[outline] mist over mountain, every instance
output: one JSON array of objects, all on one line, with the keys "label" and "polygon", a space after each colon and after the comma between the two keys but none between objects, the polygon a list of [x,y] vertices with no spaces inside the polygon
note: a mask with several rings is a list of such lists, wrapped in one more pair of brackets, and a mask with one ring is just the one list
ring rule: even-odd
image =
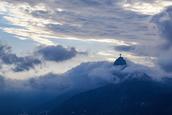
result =
[{"label": "mist over mountain", "polygon": [[172,53],[172,0],[0,0],[0,115],[172,115]]},{"label": "mist over mountain", "polygon": [[[39,114],[42,112],[48,111],[50,115],[54,115],[59,114],[63,115],[74,114],[74,113],[79,114],[94,114],[96,115],[101,114],[105,115],[110,114],[118,114],[122,115],[126,113],[121,111],[124,109],[132,114],[141,113],[143,108],[143,110],[150,109],[155,104],[156,104],[155,100],[151,100],[154,96],[161,100],[158,101],[165,101],[160,98],[161,94],[167,100],[171,94],[172,85],[168,82],[163,79],[152,77],[152,74],[157,75],[152,72],[152,69],[127,61],[127,67],[124,68],[120,65],[114,66],[113,63],[107,62],[94,62],[84,63],[74,68],[63,74],[56,75],[51,73],[46,75],[33,78],[26,80],[14,80],[6,79],[2,76],[1,83],[0,106],[5,107],[5,109],[0,109],[0,114],[12,115],[10,114],[17,115],[24,112],[32,115]],[[133,112],[133,111],[138,109],[137,103],[148,103],[148,108],[140,107],[140,110]],[[130,112],[130,100],[132,107]],[[168,102],[163,102],[170,105]],[[157,106],[160,107],[161,105]]]}]

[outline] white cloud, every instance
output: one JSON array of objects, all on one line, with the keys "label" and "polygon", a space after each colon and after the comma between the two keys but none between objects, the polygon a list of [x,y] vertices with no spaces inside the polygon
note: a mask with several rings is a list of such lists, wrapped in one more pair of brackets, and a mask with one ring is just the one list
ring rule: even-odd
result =
[{"label": "white cloud", "polygon": [[[153,79],[158,79],[163,76],[158,72],[151,68],[149,68],[129,62],[127,62],[128,66],[124,69],[120,69],[122,68],[118,66],[113,66],[113,63],[105,62],[86,62],[88,63],[83,63],[66,72],[62,74],[52,74],[52,73],[40,76],[34,76],[31,78],[23,80],[6,79],[4,80],[8,80],[4,83],[6,83],[5,88],[6,86],[8,90],[12,90],[19,89],[15,91],[24,91],[29,89],[31,91],[41,91],[45,92],[46,91],[51,92],[56,92],[57,94],[62,93],[65,91],[74,90],[86,90],[91,89],[105,85],[109,83],[119,83],[121,79],[122,81],[128,79],[129,76],[135,78],[146,77],[148,76]],[[14,83],[13,84],[9,84],[9,83],[14,81]]]},{"label": "white cloud", "polygon": [[[24,28],[27,31],[18,30],[26,36],[23,37],[28,37],[30,36],[25,34],[32,34],[31,38],[38,42],[44,39],[49,40],[48,45],[51,40],[40,35],[42,35],[57,36],[56,38],[64,35],[70,36],[77,37],[84,40],[83,37],[88,39],[89,38],[101,39],[102,37],[106,42],[109,38],[114,39],[120,38],[121,39],[130,37],[133,38],[139,38],[143,36],[146,37],[146,34],[152,34],[148,30],[144,29],[146,24],[145,22],[140,20],[146,19],[146,17],[133,13],[129,11],[126,11],[119,5],[124,4],[124,1],[115,1],[111,0],[107,1],[85,1],[77,0],[73,2],[71,1],[61,1],[57,0],[53,1],[23,1],[24,2],[11,1],[8,3],[2,2],[7,9],[9,9],[7,13],[6,19],[15,25],[15,24]],[[19,34],[14,31],[10,31],[10,33]],[[19,3],[14,5],[9,3],[16,3]],[[130,28],[130,31],[127,29]],[[134,31],[137,30],[137,33]],[[91,5],[89,4],[94,3]],[[60,8],[60,13],[59,11]],[[10,29],[12,28],[7,28]],[[46,42],[41,42],[44,43]]]},{"label": "white cloud", "polygon": [[[147,62],[147,57],[155,58],[159,56],[157,56],[157,47],[163,40],[159,37],[159,33],[152,27],[152,23],[150,23],[150,18],[155,14],[159,12],[166,7],[172,3],[166,0],[162,1],[158,0],[107,0],[90,0],[86,1],[80,0],[73,0],[75,1],[68,0],[64,1],[58,0],[52,0],[48,1],[44,0],[25,0],[21,1],[15,0],[3,0],[0,2],[3,10],[0,10],[4,17],[11,25],[15,25],[17,27],[12,27],[0,28],[4,31],[18,37],[23,40],[26,39],[32,39],[40,44],[51,45],[55,45],[59,44],[57,40],[63,40],[63,44],[67,40],[76,45],[83,48],[80,42],[91,42],[86,48],[84,45],[85,50],[89,50],[90,53],[95,52],[91,56],[95,58],[98,58],[97,52],[105,52],[112,49],[112,46],[124,45],[128,45],[132,46],[135,45],[140,46],[133,52],[126,52],[126,55],[131,59],[139,63]],[[112,55],[106,55],[106,59],[104,54],[103,58],[108,60],[112,60]],[[89,46],[92,42],[92,47]],[[151,59],[151,64],[148,65],[153,65]],[[103,47],[105,50],[102,51]],[[96,49],[96,51],[92,50]]]},{"label": "white cloud", "polygon": [[143,0],[139,1],[141,0],[137,0],[133,2],[127,2],[124,4],[123,5],[123,6],[125,9],[137,12],[144,14],[150,15],[154,15],[159,13],[165,8],[171,5],[172,5],[172,2],[168,0],[155,0],[145,1]]}]

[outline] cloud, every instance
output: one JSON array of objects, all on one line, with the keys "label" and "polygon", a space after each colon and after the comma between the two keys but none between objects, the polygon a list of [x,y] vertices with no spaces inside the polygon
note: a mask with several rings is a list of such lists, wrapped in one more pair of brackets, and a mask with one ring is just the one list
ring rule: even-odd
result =
[{"label": "cloud", "polygon": [[[60,39],[64,39],[71,38],[72,40],[95,41],[103,42],[106,41],[109,45],[113,39],[129,43],[134,42],[141,46],[135,46],[134,45],[135,49],[131,48],[126,49],[122,48],[117,48],[117,50],[129,50],[133,53],[139,56],[145,56],[158,57],[158,50],[156,50],[158,46],[155,46],[155,44],[159,44],[161,41],[157,33],[148,27],[150,26],[149,19],[153,14],[157,13],[165,7],[167,6],[167,0],[159,1],[161,0],[100,0],[73,0],[75,1],[67,0],[63,1],[59,0],[53,0],[49,1],[45,0],[3,0],[1,1],[3,9],[7,12],[2,11],[4,19],[13,25],[20,26],[17,28],[2,28],[3,31],[10,33],[20,38],[29,38],[42,44],[51,45],[56,45],[52,39],[53,38]],[[48,59],[49,57],[43,57]],[[74,39],[76,37],[79,39]],[[5,14],[8,13],[8,15]]]},{"label": "cloud", "polygon": [[14,89],[19,88],[19,91],[26,91],[28,90],[33,91],[55,93],[53,94],[58,95],[69,91],[78,92],[95,88],[101,86],[105,85],[105,84],[113,82],[115,83],[117,81],[113,81],[113,79],[115,76],[112,71],[113,71],[113,64],[108,62],[86,62],[88,63],[83,63],[66,72],[62,74],[56,74],[50,73],[45,75],[39,76],[34,76],[31,78],[26,80],[20,81],[20,79],[17,83],[21,84],[16,86],[15,83],[11,85],[8,86],[10,86],[9,89]]},{"label": "cloud", "polygon": [[[59,0],[48,1],[44,0],[43,1],[39,0],[29,0],[31,1],[26,0],[22,1],[12,0],[3,0],[8,2],[8,4],[17,3],[17,7],[15,6],[12,11],[10,9],[9,13],[21,15],[19,16],[24,18],[20,18],[7,16],[6,15],[7,19],[12,18],[10,22],[14,24],[18,23],[17,24],[24,27],[26,31],[19,30],[21,33],[9,30],[6,32],[10,32],[18,35],[19,36],[29,37],[31,32],[33,36],[32,40],[33,39],[39,42],[38,38],[49,40],[52,45],[50,40],[41,35],[42,34],[47,33],[48,37],[64,35],[78,37],[82,40],[82,37],[87,37],[87,39],[91,37],[97,37],[98,39],[105,38],[109,38],[114,39],[114,35],[117,38],[127,38],[138,39],[152,34],[148,29],[146,21],[139,22],[145,19],[145,20],[149,17],[146,15],[136,13],[129,10],[125,10],[122,6],[120,6],[130,1],[120,0],[100,0],[102,1],[96,0],[76,0],[72,1],[68,0],[63,1]],[[35,20],[30,21],[31,18]],[[137,33],[134,31],[137,30]],[[39,32],[36,31],[40,30]],[[133,1],[136,2],[138,1]],[[127,24],[127,28],[126,27]]]},{"label": "cloud", "polygon": [[26,91],[28,90],[33,91],[46,91],[52,93],[63,93],[66,91],[74,90],[78,91],[83,90],[87,90],[99,87],[105,85],[109,83],[118,83],[122,80],[128,79],[129,76],[135,78],[144,77],[143,75],[147,74],[149,76],[153,78],[157,78],[156,77],[152,77],[153,73],[152,69],[148,68],[144,66],[138,65],[128,61],[127,63],[128,65],[125,69],[121,69],[121,67],[119,66],[113,66],[113,63],[108,62],[104,61],[105,62],[91,62],[83,63],[76,67],[70,70],[63,74],[55,74],[51,73],[41,76],[33,76],[32,78],[23,80],[19,80],[7,79],[3,80],[6,85],[7,89],[9,89],[19,91],[21,90]]},{"label": "cloud", "polygon": [[2,64],[13,65],[14,65],[14,68],[13,69],[15,72],[26,71],[32,68],[34,68],[35,65],[40,64],[41,64],[41,61],[40,60],[35,58],[31,56],[19,57],[15,54],[11,53],[11,47],[5,45],[1,45],[0,48],[0,59],[2,62]]},{"label": "cloud", "polygon": [[161,54],[158,59],[157,61],[159,62],[157,62],[161,68],[165,71],[169,73],[172,73],[172,60],[171,62],[172,58],[172,49],[168,49],[170,50],[165,51],[162,53]]},{"label": "cloud", "polygon": [[32,58],[34,57],[28,56],[26,57],[19,57],[17,62],[13,62],[17,65],[16,66],[13,70],[16,72],[27,71],[31,69],[34,69],[34,66],[40,64],[41,64],[41,60],[37,59]]},{"label": "cloud", "polygon": [[163,38],[166,38],[166,41],[167,39],[169,43],[172,44],[172,36],[171,38],[172,34],[172,20],[171,22],[172,16],[172,8],[171,6],[169,7],[165,10],[159,14],[157,14],[157,15],[153,17],[152,21],[155,23],[156,23],[157,27],[158,27],[159,31]]},{"label": "cloud", "polygon": [[[102,50],[112,50],[110,46],[112,45],[127,44],[131,45],[132,43],[136,43],[140,45],[145,44],[149,47],[160,41],[155,40],[160,37],[156,33],[149,28],[149,24],[148,20],[151,16],[149,14],[145,14],[131,10],[133,8],[124,8],[124,5],[129,4],[132,6],[134,4],[143,7],[137,2],[148,3],[151,5],[155,0],[148,1],[142,0],[143,1],[135,0],[100,0],[67,0],[63,1],[59,0],[18,0],[3,0],[1,5],[6,11],[2,16],[9,24],[13,25],[17,25],[18,28],[14,28],[10,27],[2,28],[2,30],[15,36],[19,38],[31,39],[41,44],[50,45],[56,45],[56,43],[69,44],[73,46],[77,45],[80,49],[89,50],[90,54],[96,55],[97,52],[102,52]],[[142,54],[141,55],[147,55],[152,54],[146,51],[142,52],[142,48],[138,48]],[[91,45],[94,41],[98,45]],[[148,9],[150,10],[147,6],[142,9]],[[81,45],[81,40],[84,45]],[[96,60],[98,57],[94,56]],[[105,59],[111,58],[110,56]],[[134,60],[138,60],[135,57]],[[157,6],[152,6],[155,8]],[[155,41],[156,43],[152,42]],[[8,15],[5,14],[8,13]]]},{"label": "cloud", "polygon": [[172,2],[168,0],[126,0],[128,1],[124,4],[123,5],[124,8],[128,10],[135,11],[133,12],[138,12],[144,14],[150,15],[154,15],[162,11],[164,8],[169,6],[172,5]]},{"label": "cloud", "polygon": [[110,83],[115,83],[113,84],[119,83],[128,79],[138,78],[138,79],[146,77],[147,78],[157,80],[161,79],[162,77],[159,71],[153,69],[148,67],[137,64],[134,63],[127,60],[127,66],[124,70],[122,66],[113,66],[113,63],[105,61],[99,62],[92,62],[82,63],[76,67],[73,68],[65,73],[60,75],[50,74],[39,77],[36,80],[35,84],[39,84],[40,87],[45,87],[42,89],[52,90],[50,89],[58,90],[58,88],[62,89],[66,91],[70,91],[71,90],[75,92],[76,91],[83,91],[92,89],[100,87]]},{"label": "cloud", "polygon": [[[7,2],[6,3],[2,2],[2,6],[4,6],[7,10],[8,14],[3,16],[10,24],[19,26],[19,28],[2,28],[2,30],[6,32],[14,35],[20,38],[24,38],[31,39],[41,44],[52,45],[56,45],[56,43],[69,44],[73,46],[77,45],[77,48],[87,50],[93,55],[94,59],[98,59],[96,53],[98,52],[113,50],[108,46],[117,45],[132,45],[133,42],[139,45],[147,45],[142,48],[138,48],[133,52],[137,52],[137,56],[151,56],[152,52],[150,54],[148,49],[152,50],[152,44],[158,44],[156,39],[160,38],[156,33],[149,28],[150,25],[148,21],[151,15],[135,12],[127,8],[123,8],[126,3],[133,4],[139,2],[138,0],[131,0],[129,1],[123,0],[73,0],[75,1],[67,0],[63,1],[59,0],[49,0],[51,1],[43,0],[20,0],[22,1],[14,0],[2,0]],[[153,3],[154,0],[150,1],[140,1],[146,3]],[[94,41],[98,45],[92,45]],[[106,56],[106,59],[110,59],[110,56]],[[112,55],[116,53],[118,51],[114,51]],[[142,52],[143,48],[147,49]],[[133,53],[129,53],[134,57]],[[133,59],[139,62],[136,58]],[[150,46],[151,48],[146,48]],[[84,45],[80,45],[83,43]]]},{"label": "cloud", "polygon": [[77,52],[75,48],[73,48],[67,49],[59,45],[60,46],[49,46],[42,48],[35,52],[38,54],[40,54],[43,58],[44,59],[50,61],[55,61],[57,62],[67,60],[72,58],[76,56],[79,52]]},{"label": "cloud", "polygon": [[159,47],[160,47],[158,43],[156,44],[149,45],[145,44],[130,45],[118,45],[114,47],[115,51],[118,51],[123,53],[124,52],[130,53],[137,56],[144,56],[151,59],[152,58],[156,58],[159,53],[159,51],[161,51]]},{"label": "cloud", "polygon": [[170,6],[160,13],[156,15],[152,18],[152,22],[156,24],[156,28],[157,27],[162,38],[166,42],[162,42],[161,47],[159,47],[159,55],[157,56],[158,58],[157,62],[160,67],[165,71],[169,73],[171,73],[172,71],[171,66],[172,68],[171,58],[172,60],[171,56],[172,52],[172,7]]},{"label": "cloud", "polygon": [[115,50],[120,51],[129,52],[135,50],[135,46],[133,46],[121,45],[122,46],[117,46],[116,45]]},{"label": "cloud", "polygon": [[5,83],[5,78],[2,76],[0,76],[0,90],[3,90],[4,88],[5,86],[6,88]]},{"label": "cloud", "polygon": [[40,65],[44,62],[49,61],[61,62],[64,61],[68,60],[74,57],[78,54],[87,54],[84,52],[79,52],[74,48],[65,48],[59,45],[57,46],[45,46],[37,48],[34,52],[25,56],[20,57],[13,53],[11,52],[12,48],[6,45],[1,45],[0,48],[0,58],[2,66],[3,68],[3,65],[9,65],[11,69],[15,72],[19,72],[28,71],[35,68],[35,66]]},{"label": "cloud", "polygon": [[[14,108],[8,108],[8,113],[12,109],[16,109],[16,107],[18,107],[17,112],[25,110],[26,112],[28,109],[28,107],[32,107],[50,104],[46,102],[49,102],[54,99],[60,100],[56,102],[60,102],[64,100],[62,99],[67,99],[71,96],[79,93],[97,88],[104,86],[108,84],[114,84],[122,82],[125,80],[134,78],[138,79],[142,78],[147,79],[148,76],[148,79],[150,74],[151,69],[149,68],[128,62],[128,67],[124,69],[121,69],[121,67],[113,66],[113,63],[108,62],[104,61],[105,62],[91,62],[83,63],[76,67],[63,74],[55,74],[51,73],[41,76],[33,76],[33,78],[22,80],[9,79],[4,76],[5,77],[0,77],[0,89],[1,93],[0,94],[0,98],[2,99],[1,104],[9,105],[10,106],[14,104]],[[23,107],[23,104],[27,105]],[[12,102],[11,100],[12,97]],[[25,109],[20,109],[23,108]]]}]

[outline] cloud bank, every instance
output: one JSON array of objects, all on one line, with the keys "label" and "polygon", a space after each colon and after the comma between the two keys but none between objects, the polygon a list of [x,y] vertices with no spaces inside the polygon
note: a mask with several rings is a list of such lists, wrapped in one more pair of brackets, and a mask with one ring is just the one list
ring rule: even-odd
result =
[{"label": "cloud bank", "polygon": [[50,73],[46,75],[40,76],[32,76],[34,77],[26,80],[17,80],[7,79],[3,77],[2,78],[2,84],[5,84],[0,88],[3,88],[7,90],[8,91],[19,91],[44,92],[56,94],[60,94],[64,93],[68,91],[81,91],[88,90],[102,86],[103,86],[110,83],[118,83],[122,81],[127,79],[138,78],[143,78],[149,76],[149,79],[159,79],[157,74],[156,71],[152,71],[152,69],[139,65],[135,64],[131,62],[128,62],[128,66],[124,69],[123,69],[119,66],[113,66],[113,63],[107,62],[89,62],[87,63],[83,63],[76,67],[63,74],[56,74]]},{"label": "cloud bank", "polygon": [[[17,29],[22,32],[20,33],[15,31],[9,28],[4,30],[7,32],[13,33],[19,36],[25,37],[29,37],[28,34],[29,31],[33,33],[33,39],[39,41],[38,36],[40,39],[48,40],[47,44],[53,41],[46,39],[51,38],[62,35],[79,37],[81,39],[88,39],[91,37],[95,37],[99,39],[104,38],[109,38],[114,39],[114,35],[117,38],[135,39],[139,39],[144,38],[148,36],[152,38],[152,31],[148,30],[149,29],[146,21],[148,17],[148,15],[141,14],[133,12],[134,11],[127,10],[122,6],[125,4],[131,4],[139,2],[138,0],[134,1],[118,0],[100,0],[102,1],[96,0],[76,0],[72,1],[68,0],[63,1],[59,0],[48,1],[44,0],[43,1],[37,0],[26,0],[22,1],[14,0],[2,0],[8,2],[8,4],[17,4],[17,7],[14,7],[15,12],[11,10],[11,13],[19,13],[20,8],[20,16],[27,19],[23,20],[21,19],[11,19],[14,17],[6,16],[4,17],[12,23],[17,22],[18,25],[28,29],[30,30]],[[33,22],[28,21],[30,18],[34,18]],[[38,32],[37,28],[41,28],[41,31]],[[32,29],[31,31],[27,26],[29,25]],[[146,3],[149,1],[141,1]],[[45,30],[49,30],[46,33]],[[134,31],[137,30],[137,33]],[[28,25],[24,25],[28,23]],[[150,2],[153,3],[154,1]],[[37,35],[34,34],[35,32]],[[127,28],[126,27],[127,24]]]},{"label": "cloud bank", "polygon": [[[1,76],[0,79],[0,92],[1,90],[0,98],[2,98],[1,102],[2,106],[3,104],[10,105],[14,105],[15,109],[19,107],[19,109],[17,109],[17,112],[28,111],[28,107],[33,107],[43,105],[47,105],[48,103],[46,102],[51,102],[52,99],[57,99],[57,102],[61,102],[61,98],[60,98],[62,95],[62,99],[79,93],[97,88],[102,87],[108,84],[117,84],[129,79],[148,79],[150,80],[155,79],[150,75],[154,75],[158,74],[152,73],[151,69],[140,65],[135,64],[131,62],[127,62],[128,66],[124,69],[123,69],[119,66],[113,66],[113,63],[108,62],[104,61],[105,62],[91,62],[83,63],[76,67],[63,74],[55,74],[51,73],[41,76],[33,76],[33,78],[22,80],[17,80],[9,79],[5,77]],[[7,112],[12,112],[13,108],[8,108]],[[24,103],[25,104],[27,105],[23,107]]]},{"label": "cloud bank", "polygon": [[[100,0],[64,0],[66,1],[57,0],[1,0],[1,6],[3,10],[0,11],[4,20],[13,26],[1,28],[3,32],[9,33],[21,39],[31,39],[41,44],[50,45],[56,45],[56,43],[69,44],[72,46],[75,46],[85,50],[85,49],[94,54],[95,59],[99,58],[97,52],[101,52],[104,50],[106,50],[102,52],[111,52],[112,55],[116,55],[117,51],[123,50],[118,48],[114,52],[112,47],[116,45],[127,45],[129,49],[124,49],[126,54],[130,55],[130,57],[138,62],[141,60],[145,60],[150,57],[153,58],[158,58],[157,44],[160,44],[162,40],[160,38],[157,32],[156,32],[151,27],[150,18],[155,14],[159,13],[163,9],[171,3],[167,0]],[[55,57],[44,57],[45,55],[41,56],[47,59],[56,60]],[[102,57],[109,60],[113,56],[106,56]],[[96,42],[96,46],[91,44]]]},{"label": "cloud bank", "polygon": [[172,42],[172,37],[171,39],[172,33],[172,20],[171,22],[172,16],[172,8],[171,6],[169,7],[159,14],[157,14],[157,15],[153,17],[153,21],[157,24],[157,26],[163,38],[165,38],[170,44],[171,46]]},{"label": "cloud bank", "polygon": [[171,73],[172,71],[171,66],[172,68],[171,58],[172,60],[171,56],[172,52],[172,7],[170,6],[160,13],[156,15],[152,18],[152,22],[154,22],[155,23],[157,28],[159,29],[160,34],[165,41],[159,49],[160,49],[159,51],[158,62],[159,66],[165,71]]}]

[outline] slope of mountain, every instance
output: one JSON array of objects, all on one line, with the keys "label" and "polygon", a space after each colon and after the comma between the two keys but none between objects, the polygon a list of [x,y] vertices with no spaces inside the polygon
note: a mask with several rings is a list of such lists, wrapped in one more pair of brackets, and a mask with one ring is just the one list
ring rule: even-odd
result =
[{"label": "slope of mountain", "polygon": [[67,72],[62,76],[55,75],[51,74],[46,75],[35,81],[32,79],[28,86],[32,85],[31,90],[21,90],[17,91],[9,90],[4,90],[4,95],[1,90],[0,101],[0,107],[5,109],[0,109],[0,114],[5,115],[17,115],[23,112],[29,113],[29,115],[41,115],[43,111],[47,111],[50,113],[47,115],[74,115],[72,114],[81,115],[83,114],[88,115],[148,115],[160,115],[164,114],[167,115],[171,115],[172,111],[172,98],[172,80],[169,78],[158,82],[152,79],[154,78],[149,76],[149,68],[130,63],[127,63],[127,67],[123,68],[123,66],[113,66],[113,64],[108,62],[92,62],[88,63],[84,63],[74,68]]},{"label": "slope of mountain", "polygon": [[50,114],[53,115],[57,115],[55,114],[62,115],[171,115],[172,113],[172,85],[170,85],[172,82],[160,81],[160,82],[142,78],[141,79],[133,78],[135,79],[130,79],[126,80],[121,83],[117,84],[110,84],[100,88],[79,94],[79,95],[74,96],[68,100],[63,103],[60,107],[54,107],[54,108]]}]

